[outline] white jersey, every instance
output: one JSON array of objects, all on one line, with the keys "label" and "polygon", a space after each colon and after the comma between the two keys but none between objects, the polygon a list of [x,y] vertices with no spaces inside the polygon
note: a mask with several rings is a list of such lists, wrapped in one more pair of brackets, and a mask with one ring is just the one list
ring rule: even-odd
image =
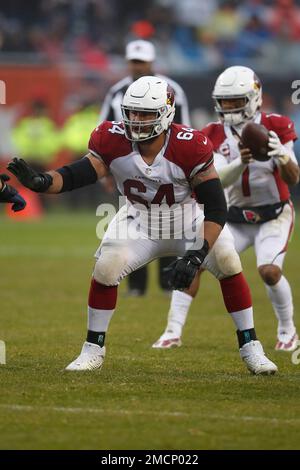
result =
[{"label": "white jersey", "polygon": [[[290,196],[288,186],[281,178],[278,167],[274,158],[264,162],[255,161],[249,164],[235,182],[227,188],[227,198],[229,206],[247,207],[254,207],[276,203],[288,200]],[[217,122],[208,125],[201,131],[209,137],[214,147],[214,151],[222,155],[228,163],[240,157],[238,145],[238,140],[234,135],[234,130],[228,125]],[[283,145],[294,141],[297,137],[294,128],[293,122],[287,117],[275,114],[258,113],[254,122],[263,124],[267,129],[275,131],[278,135]],[[291,158],[297,163],[297,160],[292,152]]]},{"label": "white jersey", "polygon": [[[213,151],[211,142],[199,131],[184,127],[173,123],[168,131],[164,146],[156,157],[153,163],[149,165],[145,162],[139,152],[137,145],[132,143],[125,137],[122,123],[105,121],[92,132],[89,144],[89,149],[91,153],[101,159],[115,178],[118,189],[122,195],[126,196],[129,202],[129,215],[131,206],[138,204],[146,212],[152,211],[154,217],[153,208],[159,210],[163,204],[165,218],[172,210],[172,217],[179,217],[182,221],[182,214],[184,209],[184,217],[188,218],[187,224],[191,226],[193,221],[199,216],[201,211],[199,205],[192,196],[190,181],[196,173],[206,170],[213,162]],[[155,229],[155,222],[152,218],[152,234]],[[174,207],[180,209],[174,214]],[[136,207],[132,207],[133,212]],[[158,217],[162,217],[157,212]]]}]

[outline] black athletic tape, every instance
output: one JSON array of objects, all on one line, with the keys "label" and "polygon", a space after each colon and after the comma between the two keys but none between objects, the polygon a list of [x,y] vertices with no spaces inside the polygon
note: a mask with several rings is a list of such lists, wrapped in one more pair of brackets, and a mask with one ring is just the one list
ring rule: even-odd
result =
[{"label": "black athletic tape", "polygon": [[205,221],[209,221],[214,222],[218,224],[223,227],[225,225],[227,218],[227,206],[223,188],[219,179],[215,178],[206,181],[197,185],[194,189],[196,199],[199,203],[204,205],[204,209]]},{"label": "black athletic tape", "polygon": [[85,157],[75,162],[65,166],[55,171],[59,172],[63,179],[63,185],[60,193],[76,189],[92,184],[96,182],[98,178],[97,173],[90,161],[87,157]]}]

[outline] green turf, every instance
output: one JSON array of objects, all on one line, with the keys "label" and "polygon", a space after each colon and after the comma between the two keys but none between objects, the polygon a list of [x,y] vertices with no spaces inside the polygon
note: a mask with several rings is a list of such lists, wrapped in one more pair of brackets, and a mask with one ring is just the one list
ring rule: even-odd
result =
[{"label": "green turf", "polygon": [[[256,313],[257,331],[270,358],[277,362],[280,373],[273,377],[254,377],[249,375],[238,355],[233,324],[224,311],[218,284],[207,273],[203,279],[201,291],[193,305],[184,336],[184,346],[178,350],[160,351],[151,349],[151,345],[164,329],[169,301],[159,290],[156,283],[156,264],[151,267],[151,284],[147,297],[140,299],[124,298],[125,286],[121,286],[118,306],[107,339],[107,358],[101,372],[75,374],[64,372],[64,367],[79,353],[86,329],[86,301],[93,262],[93,254],[98,244],[95,232],[97,218],[91,215],[63,215],[52,215],[38,223],[13,223],[1,218],[0,232],[1,286],[1,310],[0,339],[5,340],[7,348],[7,364],[0,366],[0,449],[277,449],[300,448],[300,367],[291,363],[290,354],[274,352],[276,323],[262,284],[257,277],[254,256],[249,252],[243,258],[246,273],[251,285]],[[300,242],[294,237],[286,262],[285,271],[293,287],[296,309],[299,310],[300,297],[298,279]]]}]

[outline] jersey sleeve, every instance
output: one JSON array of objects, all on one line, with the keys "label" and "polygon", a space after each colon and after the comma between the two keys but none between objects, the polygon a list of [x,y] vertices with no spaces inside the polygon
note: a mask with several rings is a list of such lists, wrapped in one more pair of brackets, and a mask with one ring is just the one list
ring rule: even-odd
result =
[{"label": "jersey sleeve", "polygon": [[213,147],[210,139],[198,130],[183,127],[182,125],[174,124],[171,125],[171,134],[167,148],[164,157],[178,166],[184,173],[186,179],[189,180],[194,177],[194,175],[207,169],[213,164]]},{"label": "jersey sleeve", "polygon": [[124,128],[122,127],[122,123],[116,122],[105,121],[95,128],[90,137],[88,148],[91,154],[98,158],[109,168],[112,162],[117,158],[128,155],[132,152],[132,146],[130,141],[125,136]]},{"label": "jersey sleeve", "polygon": [[111,162],[111,158],[109,158],[109,154],[107,146],[107,140],[106,135],[108,131],[108,125],[110,124],[107,120],[94,129],[91,134],[88,145],[88,151],[97,158],[99,158],[108,168]]},{"label": "jersey sleeve", "polygon": [[209,138],[213,145],[214,152],[218,151],[219,148],[226,138],[223,125],[219,122],[212,122],[208,124],[200,131]]},{"label": "jersey sleeve", "polygon": [[294,123],[289,117],[275,114],[268,115],[269,121],[269,126],[270,130],[274,130],[277,134],[282,144],[285,144],[290,141],[294,141],[298,139],[295,129]]},{"label": "jersey sleeve", "polygon": [[101,146],[102,128],[103,124],[101,124],[95,128],[92,132],[89,139],[88,148],[91,153],[97,157],[101,157]]},{"label": "jersey sleeve", "polygon": [[212,143],[208,137],[203,134],[198,130],[196,137],[195,145],[194,149],[194,153],[190,159],[189,178],[192,179],[196,174],[207,170],[211,166],[213,165],[214,160],[213,147]]}]

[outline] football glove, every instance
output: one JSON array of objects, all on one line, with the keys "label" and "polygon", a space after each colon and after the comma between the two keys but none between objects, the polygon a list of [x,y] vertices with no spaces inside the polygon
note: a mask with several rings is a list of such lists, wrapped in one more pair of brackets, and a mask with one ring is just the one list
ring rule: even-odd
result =
[{"label": "football glove", "polygon": [[268,145],[271,150],[268,152],[268,156],[272,157],[279,161],[280,165],[285,165],[290,160],[290,156],[288,154],[287,156],[287,151],[285,147],[282,144],[277,134],[273,131],[269,131],[269,140]]},{"label": "football glove", "polygon": [[207,255],[209,250],[209,246],[207,240],[204,240],[203,247],[199,250],[188,250],[183,257],[178,259],[169,265],[164,271],[168,276],[168,283],[171,288],[175,290],[183,290],[189,288],[196,274],[200,268]]},{"label": "football glove", "polygon": [[0,202],[3,202],[12,203],[12,209],[15,213],[24,209],[26,205],[26,202],[23,197],[19,194],[17,190],[11,186],[6,184],[6,182],[10,179],[8,175],[4,174],[0,174],[0,179],[3,185],[2,189],[0,191]]},{"label": "football glove", "polygon": [[52,176],[46,173],[40,173],[31,168],[23,159],[19,158],[14,158],[12,162],[9,163],[7,167],[10,172],[14,174],[21,183],[26,187],[36,192],[45,192],[51,185],[53,180]]}]

